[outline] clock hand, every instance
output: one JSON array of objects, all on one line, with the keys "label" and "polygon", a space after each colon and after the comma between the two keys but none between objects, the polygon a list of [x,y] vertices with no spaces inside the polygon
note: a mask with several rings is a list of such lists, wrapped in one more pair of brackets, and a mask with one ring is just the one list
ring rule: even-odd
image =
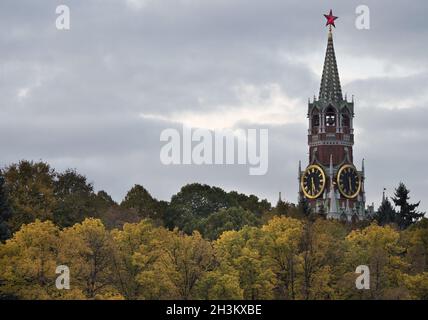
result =
[{"label": "clock hand", "polygon": [[315,184],[312,176],[311,179],[311,189],[313,194],[315,194]]},{"label": "clock hand", "polygon": [[352,191],[352,188],[351,177],[348,177],[349,191]]}]

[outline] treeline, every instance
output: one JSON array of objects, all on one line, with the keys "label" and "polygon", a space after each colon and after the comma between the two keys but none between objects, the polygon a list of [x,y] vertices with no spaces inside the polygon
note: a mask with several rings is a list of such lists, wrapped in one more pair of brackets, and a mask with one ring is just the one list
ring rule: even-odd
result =
[{"label": "treeline", "polygon": [[238,229],[246,225],[260,225],[264,215],[272,211],[272,206],[268,201],[260,199],[253,195],[249,196],[235,192],[226,192],[220,188],[197,184],[190,184],[185,186],[176,194],[172,198],[170,202],[158,201],[141,185],[136,185],[130,189],[121,203],[117,203],[104,191],[94,192],[93,185],[87,181],[86,177],[71,169],[61,172],[57,172],[46,163],[39,162],[22,161],[18,163],[10,165],[0,172],[0,240],[6,240],[23,225],[33,222],[37,219],[42,221],[49,220],[61,228],[69,227],[90,217],[99,218],[108,229],[121,228],[125,222],[137,222],[143,219],[150,219],[157,225],[161,225],[171,229],[177,227],[190,235],[195,229],[210,239],[214,239],[225,230]]},{"label": "treeline", "polygon": [[[9,240],[0,246],[0,296],[5,299],[428,299],[428,220],[424,219],[401,233],[389,225],[384,227],[373,224],[363,229],[349,232],[343,223],[321,219],[314,221],[282,217],[275,217],[260,227],[245,227],[238,231],[226,231],[215,241],[206,240],[197,232],[187,235],[177,230],[170,231],[147,220],[132,224],[125,224],[123,229],[107,230],[100,220],[91,218],[62,230],[50,221],[38,221],[24,226]],[[355,267],[366,264],[370,269],[370,290],[357,290],[355,286]],[[70,270],[70,290],[58,290],[55,286],[55,268],[59,265],[67,265]]]},{"label": "treeline", "polygon": [[[116,203],[105,191],[96,192],[84,176],[73,170],[57,172],[46,163],[22,161],[4,168],[0,175],[0,297],[8,299],[428,299],[428,222],[417,209],[419,203],[409,204],[409,192],[403,183],[398,186],[392,199],[395,206],[386,197],[373,219],[350,224],[325,219],[325,214],[313,214],[303,200],[297,205],[279,200],[275,207],[265,200],[200,184],[186,185],[167,202],[156,200],[143,186],[135,185],[120,203]],[[355,268],[360,265],[369,265],[371,274],[371,290],[357,290],[355,286]],[[55,268],[60,265],[69,266],[71,273],[71,290],[58,290],[55,286]]]},{"label": "treeline", "polygon": [[[95,192],[92,184],[88,182],[86,177],[71,169],[58,173],[45,162],[22,161],[11,165],[0,171],[0,241],[6,240],[23,225],[33,222],[37,219],[42,221],[49,220],[62,229],[81,222],[86,218],[99,218],[108,229],[121,228],[125,222],[135,223],[143,219],[151,219],[155,225],[162,226],[172,230],[176,227],[189,235],[194,231],[199,231],[203,237],[212,240],[217,239],[223,231],[240,229],[244,226],[260,226],[274,216],[286,216],[300,219],[325,217],[325,213],[313,214],[304,198],[297,205],[280,200],[274,207],[266,200],[262,200],[255,196],[225,191],[220,188],[194,183],[185,186],[167,202],[157,200],[141,185],[134,185],[120,203],[116,203],[106,191]],[[392,199],[396,207],[386,197],[373,218],[381,225],[393,224],[403,231],[425,215],[417,210],[419,203],[409,204],[409,191],[401,182]],[[353,228],[367,226],[371,221],[361,221],[352,225]]]}]

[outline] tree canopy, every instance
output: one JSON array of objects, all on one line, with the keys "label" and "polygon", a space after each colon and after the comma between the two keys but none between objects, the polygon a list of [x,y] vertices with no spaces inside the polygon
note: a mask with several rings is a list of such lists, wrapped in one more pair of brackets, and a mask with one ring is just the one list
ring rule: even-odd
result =
[{"label": "tree canopy", "polygon": [[[5,168],[0,175],[0,298],[9,299],[277,299],[428,299],[428,220],[417,210],[419,203],[410,203],[409,191],[402,182],[396,190],[392,202],[386,197],[372,220],[350,224],[326,219],[325,214],[314,214],[303,199],[297,205],[280,200],[274,208],[268,201],[253,196],[197,183],[185,185],[169,202],[156,200],[142,185],[133,185],[119,205],[103,190],[97,192],[85,176],[72,169],[58,172],[43,162],[22,161]],[[71,290],[58,290],[55,286],[56,266],[65,265],[70,268]],[[371,290],[357,290],[355,267],[366,264],[370,271]]]}]

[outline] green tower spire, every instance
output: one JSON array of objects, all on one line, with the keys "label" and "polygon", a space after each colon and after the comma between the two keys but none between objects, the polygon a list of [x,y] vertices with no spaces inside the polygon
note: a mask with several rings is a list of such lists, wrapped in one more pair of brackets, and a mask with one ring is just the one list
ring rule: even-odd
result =
[{"label": "green tower spire", "polygon": [[331,29],[328,34],[328,41],[325,58],[322,76],[319,95],[319,100],[326,102],[332,101],[337,102],[343,101],[341,87],[337,65],[336,60],[333,42],[333,38]]}]

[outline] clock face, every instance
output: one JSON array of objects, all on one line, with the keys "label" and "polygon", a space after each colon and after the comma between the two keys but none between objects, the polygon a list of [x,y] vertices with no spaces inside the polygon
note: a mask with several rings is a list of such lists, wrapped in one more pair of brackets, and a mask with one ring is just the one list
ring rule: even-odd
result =
[{"label": "clock face", "polygon": [[307,198],[312,199],[318,198],[324,190],[326,183],[325,175],[323,170],[320,166],[316,165],[311,165],[307,167],[304,173],[301,177],[301,187],[304,194]]},{"label": "clock face", "polygon": [[340,169],[337,175],[337,183],[340,193],[345,197],[350,199],[356,197],[360,191],[361,187],[361,178],[357,171],[353,165],[343,165]]}]

